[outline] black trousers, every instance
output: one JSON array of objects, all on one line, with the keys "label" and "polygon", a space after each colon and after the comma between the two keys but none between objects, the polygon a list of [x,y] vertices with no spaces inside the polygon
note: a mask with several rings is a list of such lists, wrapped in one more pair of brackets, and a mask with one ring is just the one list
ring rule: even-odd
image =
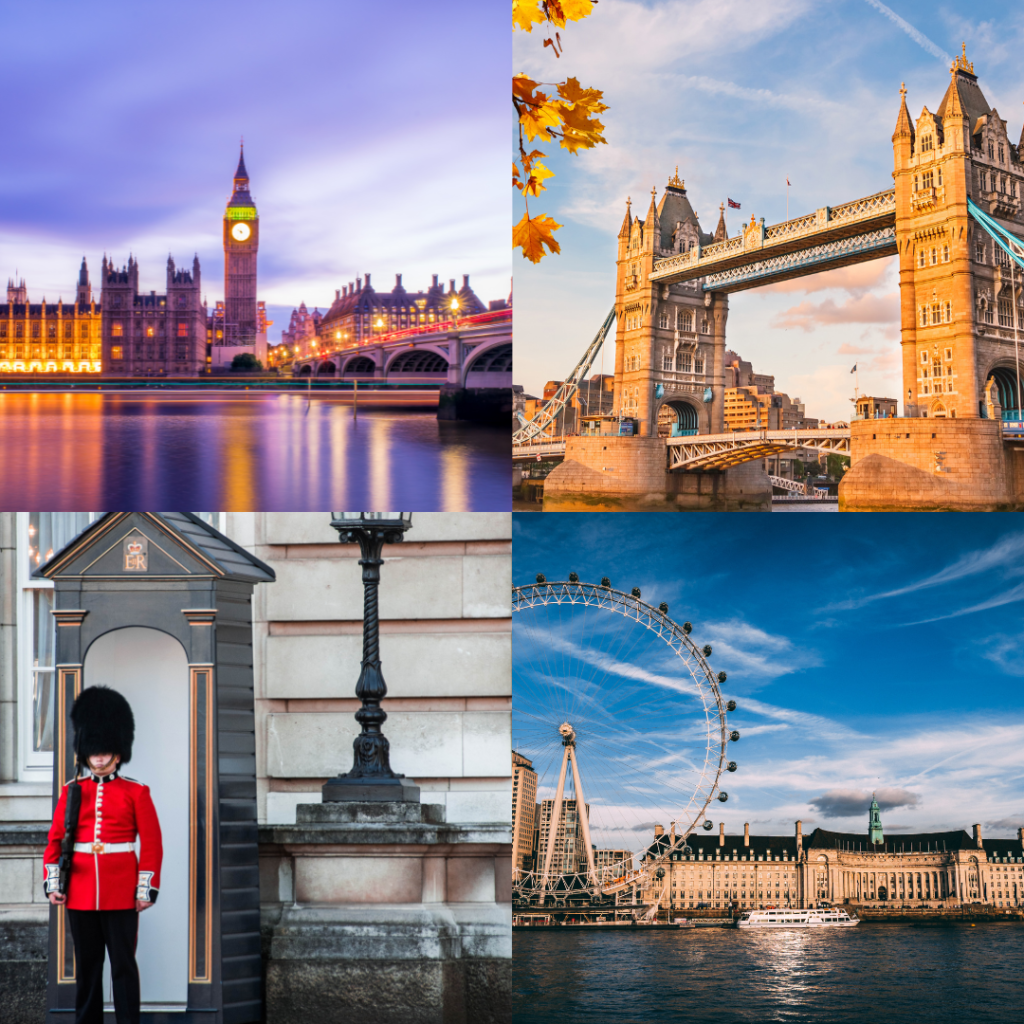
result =
[{"label": "black trousers", "polygon": [[140,982],[135,956],[138,928],[138,913],[135,909],[100,911],[67,911],[75,951],[77,984],[75,1024],[103,1024],[103,969],[105,948],[110,960],[116,1024],[140,1024]]}]

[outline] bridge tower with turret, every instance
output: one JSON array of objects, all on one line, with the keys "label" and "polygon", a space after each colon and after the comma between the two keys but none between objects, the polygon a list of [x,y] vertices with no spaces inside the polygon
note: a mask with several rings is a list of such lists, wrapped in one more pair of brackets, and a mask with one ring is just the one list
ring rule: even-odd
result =
[{"label": "bridge tower with turret", "polygon": [[951,65],[951,81],[935,113],[924,107],[915,122],[910,116],[904,87],[893,140],[897,240],[899,252],[903,394],[907,416],[939,418],[984,418],[1002,409],[1018,409],[1014,341],[1014,317],[1022,328],[1021,273],[968,214],[968,197],[1017,236],[1024,235],[1020,204],[1024,175],[1020,149],[1008,139],[1005,122],[986,100],[965,50]]},{"label": "bridge tower with turret", "polygon": [[633,217],[629,199],[617,241],[615,371],[614,412],[621,417],[635,419],[640,436],[671,436],[673,432],[715,433],[724,429],[724,355],[728,302],[725,293],[703,293],[699,279],[669,284],[650,281],[656,259],[692,250],[727,237],[723,211],[715,235],[702,230],[677,169],[659,200],[653,187],[646,218]]}]

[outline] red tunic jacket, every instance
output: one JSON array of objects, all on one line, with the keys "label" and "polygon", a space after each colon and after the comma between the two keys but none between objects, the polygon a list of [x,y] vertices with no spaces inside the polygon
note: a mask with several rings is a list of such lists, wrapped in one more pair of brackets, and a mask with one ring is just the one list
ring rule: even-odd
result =
[{"label": "red tunic jacket", "polygon": [[[162,840],[158,818],[147,786],[116,773],[101,780],[89,774],[79,780],[82,792],[79,818],[75,841],[89,845],[90,852],[75,851],[67,893],[67,908],[77,910],[113,910],[134,909],[136,899],[154,901],[159,888],[162,857]],[[61,840],[64,836],[65,806],[68,791],[65,785],[56,808],[44,857],[45,888],[48,893],[57,891]],[[132,850],[125,852],[101,852],[99,845],[133,843],[138,835],[140,842],[139,856]]]}]

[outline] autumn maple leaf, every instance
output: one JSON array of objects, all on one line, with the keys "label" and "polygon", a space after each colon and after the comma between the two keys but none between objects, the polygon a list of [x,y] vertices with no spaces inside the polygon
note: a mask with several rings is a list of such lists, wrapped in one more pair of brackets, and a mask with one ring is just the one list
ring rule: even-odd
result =
[{"label": "autumn maple leaf", "polygon": [[557,27],[563,28],[566,22],[572,20],[581,20],[593,12],[594,0],[546,0],[545,4],[548,20]]},{"label": "autumn maple leaf", "polygon": [[544,249],[545,245],[553,253],[560,253],[560,246],[553,236],[553,232],[562,226],[544,213],[532,219],[527,213],[513,229],[513,247],[522,247],[524,257],[535,263],[539,262],[545,254]]},{"label": "autumn maple leaf", "polygon": [[[540,84],[523,73],[513,76],[513,101],[519,126],[519,160],[513,164],[513,187],[520,191],[527,206],[526,212],[513,231],[513,247],[522,247],[524,256],[536,264],[545,256],[545,247],[554,254],[561,251],[552,234],[562,226],[545,214],[530,218],[528,199],[546,190],[545,181],[555,173],[539,161],[546,155],[538,149],[527,152],[526,141],[558,139],[561,147],[572,153],[606,142],[602,134],[605,125],[595,116],[607,109],[601,90],[582,87],[575,77],[556,85],[557,98],[539,88]],[[553,26],[563,29],[567,21],[578,21],[592,13],[597,0],[513,0],[513,26],[529,33],[534,25],[546,21]],[[544,48],[551,47],[557,58],[562,54],[561,36],[556,32],[553,39],[544,39]]]},{"label": "autumn maple leaf", "polygon": [[513,0],[513,26],[530,33],[534,23],[543,23],[546,19],[546,15],[537,0]]}]

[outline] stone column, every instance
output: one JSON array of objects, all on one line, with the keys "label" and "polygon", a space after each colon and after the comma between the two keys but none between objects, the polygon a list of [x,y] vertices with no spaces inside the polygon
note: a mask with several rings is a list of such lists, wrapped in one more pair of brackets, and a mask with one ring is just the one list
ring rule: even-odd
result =
[{"label": "stone column", "polygon": [[448,332],[448,349],[449,357],[448,384],[458,387],[463,387],[462,373],[463,367],[463,344],[461,335],[456,331]]},{"label": "stone column", "polygon": [[711,300],[708,304],[712,327],[712,351],[711,384],[713,397],[710,411],[711,433],[715,434],[724,432],[724,362],[726,331],[726,325],[728,314],[728,295],[723,292],[706,293]]}]

